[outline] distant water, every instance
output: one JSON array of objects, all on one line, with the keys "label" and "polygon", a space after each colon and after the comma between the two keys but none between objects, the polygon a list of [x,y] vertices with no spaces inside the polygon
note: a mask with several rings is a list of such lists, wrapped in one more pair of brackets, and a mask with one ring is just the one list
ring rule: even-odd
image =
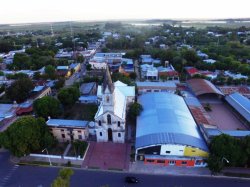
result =
[{"label": "distant water", "polygon": [[132,25],[137,26],[161,26],[164,24],[160,23],[131,23]]},{"label": "distant water", "polygon": [[15,27],[19,27],[26,26],[30,26],[32,24],[13,24],[8,26]]},{"label": "distant water", "polygon": [[190,24],[191,23],[201,23],[216,24],[224,24],[228,22],[224,21],[219,21],[207,20],[201,21],[203,20],[192,20],[188,21],[182,21],[182,23]]}]

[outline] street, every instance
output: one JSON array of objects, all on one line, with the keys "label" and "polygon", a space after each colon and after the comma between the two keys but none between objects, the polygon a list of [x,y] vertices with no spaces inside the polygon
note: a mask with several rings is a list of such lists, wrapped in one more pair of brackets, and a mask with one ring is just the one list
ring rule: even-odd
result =
[{"label": "street", "polygon": [[[250,180],[238,179],[227,178],[211,177],[203,177],[183,176],[161,175],[130,174],[126,173],[114,172],[94,171],[75,169],[74,174],[71,179],[71,186],[74,187],[99,187],[105,185],[109,185],[109,187],[118,187],[131,186],[146,187],[144,186],[153,187],[193,187],[200,186],[205,187],[216,186],[223,187],[221,186],[233,187],[237,186],[242,187],[248,187],[250,183]],[[9,162],[9,152],[0,152],[0,187],[49,187],[58,174],[59,168],[40,167],[34,166],[17,166]],[[139,178],[139,184],[126,184],[124,181],[125,176],[132,176],[131,175]]]}]

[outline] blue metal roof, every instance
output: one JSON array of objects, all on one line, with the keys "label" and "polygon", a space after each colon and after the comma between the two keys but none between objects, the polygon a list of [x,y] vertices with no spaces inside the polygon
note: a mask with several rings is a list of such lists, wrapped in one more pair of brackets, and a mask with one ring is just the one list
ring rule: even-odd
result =
[{"label": "blue metal roof", "polygon": [[158,92],[160,93],[148,93],[143,95],[139,97],[138,102],[143,106],[143,110],[141,114],[137,119],[136,142],[136,148],[141,148],[147,146],[161,144],[176,144],[187,145],[199,148],[203,150],[207,151],[208,149],[188,108],[183,98],[179,96],[174,94],[166,93]]},{"label": "blue metal roof", "polygon": [[230,95],[225,98],[228,103],[236,110],[249,122],[250,120],[250,103],[249,99],[236,92],[237,93],[234,93]]},{"label": "blue metal roof", "polygon": [[86,121],[78,120],[73,120],[57,119],[50,119],[47,121],[47,125],[49,126],[64,127],[79,128],[85,128],[88,124],[90,122]]},{"label": "blue metal roof", "polygon": [[222,134],[226,134],[234,137],[244,137],[250,135],[250,131],[238,130],[226,130],[210,129],[206,129],[206,134],[207,132],[208,136],[218,136]]}]

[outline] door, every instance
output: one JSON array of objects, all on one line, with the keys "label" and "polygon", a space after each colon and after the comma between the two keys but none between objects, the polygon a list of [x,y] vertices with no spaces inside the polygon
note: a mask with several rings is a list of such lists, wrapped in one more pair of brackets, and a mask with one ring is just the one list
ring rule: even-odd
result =
[{"label": "door", "polygon": [[108,130],[108,141],[113,141],[112,134],[112,129],[110,127]]}]

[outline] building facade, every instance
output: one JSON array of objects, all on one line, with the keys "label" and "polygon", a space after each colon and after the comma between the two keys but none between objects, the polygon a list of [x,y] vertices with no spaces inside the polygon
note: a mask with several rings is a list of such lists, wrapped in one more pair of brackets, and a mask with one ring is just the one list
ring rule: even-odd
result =
[{"label": "building facade", "polygon": [[111,141],[117,143],[125,143],[126,118],[126,111],[127,107],[130,103],[134,102],[135,92],[135,88],[132,86],[128,86],[122,82],[118,81],[114,84],[112,82],[108,68],[107,67],[106,72],[104,79],[103,87],[100,87],[102,95],[101,103],[95,116],[95,123],[97,142],[106,142]]}]

